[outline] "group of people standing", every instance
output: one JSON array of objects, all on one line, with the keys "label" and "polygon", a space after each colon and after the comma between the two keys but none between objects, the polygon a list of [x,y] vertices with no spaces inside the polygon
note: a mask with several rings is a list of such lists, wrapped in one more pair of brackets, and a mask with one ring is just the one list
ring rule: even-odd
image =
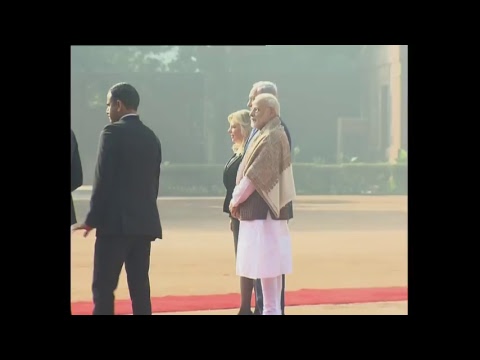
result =
[{"label": "group of people standing", "polygon": [[[83,222],[77,222],[72,197],[71,204],[71,232],[82,230],[85,237],[96,228],[92,288],[94,308],[93,315],[114,315],[114,296],[124,263],[134,315],[152,315],[149,274],[151,242],[162,237],[162,228],[157,203],[162,154],[160,141],[153,131],[142,122],[137,112],[140,100],[137,90],[127,82],[114,85],[108,92],[106,113],[111,122],[101,131],[98,154],[89,212]],[[285,275],[292,271],[291,241],[287,221],[293,217],[292,204],[295,194],[291,160],[291,144],[289,132],[280,117],[280,106],[277,96],[277,86],[271,82],[264,81],[254,84],[249,94],[248,109],[232,113],[228,118],[230,125],[229,130],[233,143],[234,154],[225,167],[223,178],[227,192],[223,210],[230,215],[230,224],[234,239],[236,260],[236,272],[240,277],[241,301],[239,315],[261,314],[266,315],[284,315],[285,297]],[[77,141],[72,130],[71,135],[71,192],[82,185],[83,177]],[[256,296],[255,312],[251,312],[251,300],[253,288]]]},{"label": "group of people standing", "polygon": [[[223,180],[226,190],[223,211],[229,214],[231,230],[233,234],[236,260],[236,272],[240,277],[241,302],[238,315],[285,315],[285,275],[292,272],[291,240],[287,222],[293,217],[292,202],[295,196],[295,191],[291,158],[291,139],[288,129],[280,116],[277,86],[268,80],[254,83],[249,94],[248,106],[249,110],[240,110],[228,115],[229,126],[228,131],[232,139],[234,153],[225,166]],[[251,312],[251,300],[253,289],[255,293],[255,311]]]}]

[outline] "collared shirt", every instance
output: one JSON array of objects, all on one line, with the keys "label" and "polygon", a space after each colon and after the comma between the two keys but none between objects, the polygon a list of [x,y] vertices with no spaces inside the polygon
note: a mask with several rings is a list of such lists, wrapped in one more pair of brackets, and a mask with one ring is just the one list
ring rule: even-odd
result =
[{"label": "collared shirt", "polygon": [[140,116],[136,113],[131,113],[127,114],[123,116],[119,119],[119,121],[125,118],[126,117],[131,116],[135,116],[139,117]]}]

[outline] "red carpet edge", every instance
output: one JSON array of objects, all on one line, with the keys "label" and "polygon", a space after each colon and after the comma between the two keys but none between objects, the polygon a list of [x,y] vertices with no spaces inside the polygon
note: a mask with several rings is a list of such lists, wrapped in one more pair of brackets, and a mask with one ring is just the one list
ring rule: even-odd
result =
[{"label": "red carpet edge", "polygon": [[[313,305],[327,305],[395,301],[403,301],[408,300],[408,287],[381,287],[377,288],[329,289],[303,289],[295,291],[288,291],[286,294],[286,306]],[[205,295],[173,296],[156,297],[152,298],[152,313],[192,311],[235,309],[239,307],[240,298],[238,293],[232,293],[230,294]],[[92,302],[71,302],[71,311],[72,315],[91,315],[93,307]],[[115,303],[115,315],[127,315],[132,313],[131,303],[130,300],[117,300]]]}]

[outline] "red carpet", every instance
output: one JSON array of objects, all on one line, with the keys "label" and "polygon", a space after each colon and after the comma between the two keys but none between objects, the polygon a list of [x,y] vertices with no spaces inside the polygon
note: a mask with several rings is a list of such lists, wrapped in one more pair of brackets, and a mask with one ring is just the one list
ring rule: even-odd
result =
[{"label": "red carpet", "polygon": [[[333,289],[305,289],[294,291],[286,292],[286,306],[309,305],[362,303],[392,301],[403,301],[408,300],[408,287],[384,287],[382,288]],[[152,298],[152,309],[154,313],[208,310],[235,309],[239,306],[240,299],[238,294],[231,294],[206,295],[184,296],[169,296]],[[72,315],[91,315],[93,306],[91,302],[72,302],[71,307]],[[115,304],[115,313],[118,315],[132,314],[131,304],[130,300],[117,300]]]}]

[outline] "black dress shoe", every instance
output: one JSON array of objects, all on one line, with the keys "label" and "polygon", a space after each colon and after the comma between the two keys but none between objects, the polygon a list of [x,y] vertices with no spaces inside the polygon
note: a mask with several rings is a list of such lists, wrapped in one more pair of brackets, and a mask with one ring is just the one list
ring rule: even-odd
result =
[{"label": "black dress shoe", "polygon": [[240,310],[237,315],[253,315],[252,311],[250,309],[246,310],[240,309]]}]

